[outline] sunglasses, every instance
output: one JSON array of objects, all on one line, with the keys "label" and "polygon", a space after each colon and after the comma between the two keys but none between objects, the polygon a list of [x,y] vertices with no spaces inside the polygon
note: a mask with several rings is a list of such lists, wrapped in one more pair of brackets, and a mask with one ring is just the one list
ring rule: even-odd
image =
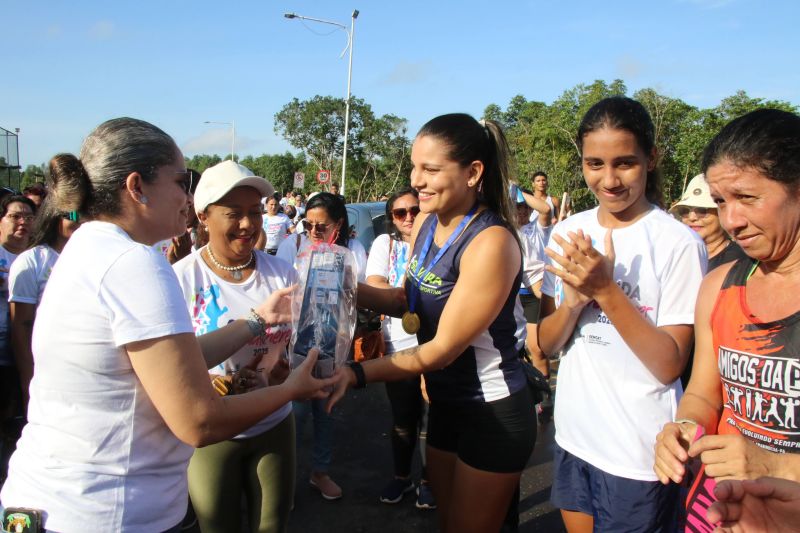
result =
[{"label": "sunglasses", "polygon": [[683,205],[685,206],[679,206],[675,208],[675,212],[679,217],[684,218],[688,216],[692,212],[699,218],[703,218],[712,213],[713,212],[717,212],[715,208],[696,207]]},{"label": "sunglasses", "polygon": [[304,220],[304,224],[309,231],[311,230],[315,231],[319,233],[325,233],[332,224],[328,223],[329,224],[321,223],[312,223]]},{"label": "sunglasses", "polygon": [[412,206],[409,208],[400,208],[392,209],[392,214],[395,219],[401,220],[405,220],[409,213],[414,219],[420,212],[420,208],[417,206]]}]

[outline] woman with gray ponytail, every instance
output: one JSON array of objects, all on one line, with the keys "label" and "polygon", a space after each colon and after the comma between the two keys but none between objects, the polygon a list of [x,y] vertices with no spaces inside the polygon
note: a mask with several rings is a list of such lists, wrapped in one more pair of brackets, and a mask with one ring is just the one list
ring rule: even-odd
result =
[{"label": "woman with gray ponytail", "polygon": [[[279,385],[229,396],[216,393],[206,371],[273,325],[289,322],[289,289],[278,291],[250,313],[207,335],[197,338],[172,267],[151,247],[155,242],[184,232],[191,184],[182,154],[171,137],[150,123],[123,117],[101,124],[85,140],[73,172],[67,173],[52,193],[56,209],[92,219],[74,232],[55,265],[38,309],[33,340],[34,375],[30,385],[28,422],[19,441],[0,498],[7,515],[17,507],[40,510],[47,531],[176,531],[186,511],[187,467],[193,448],[229,439],[293,399],[326,396],[322,389],[333,380],[317,380],[309,376],[315,357]],[[196,302],[210,322],[216,319],[213,298]],[[250,389],[245,378],[239,385],[238,391]]]},{"label": "woman with gray ponytail", "polygon": [[498,532],[507,515],[511,529],[519,519],[512,504],[521,473],[532,451],[536,434],[535,413],[519,354],[525,339],[525,322],[517,297],[522,277],[521,251],[514,228],[509,190],[507,145],[500,126],[488,120],[484,125],[465,113],[439,116],[424,125],[413,143],[411,184],[419,193],[420,212],[412,229],[411,252],[404,288],[359,287],[359,304],[393,316],[402,316],[403,329],[417,335],[419,346],[396,352],[391,356],[352,365],[351,370],[342,373],[330,403],[335,403],[349,387],[360,387],[370,381],[395,381],[424,373],[430,404],[427,444],[427,472],[438,507],[441,532]]}]

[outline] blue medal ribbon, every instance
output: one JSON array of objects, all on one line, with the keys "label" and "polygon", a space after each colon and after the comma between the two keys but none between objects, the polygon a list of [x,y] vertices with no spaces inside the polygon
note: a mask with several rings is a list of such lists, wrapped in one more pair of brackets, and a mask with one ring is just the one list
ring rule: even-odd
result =
[{"label": "blue medal ribbon", "polygon": [[415,311],[417,297],[420,291],[420,287],[425,276],[430,273],[441,258],[461,233],[476,213],[479,204],[476,202],[434,257],[427,269],[423,270],[422,263],[430,250],[438,223],[438,219],[434,218],[418,259],[417,267],[412,279],[413,287],[409,295],[409,312],[413,314]]}]

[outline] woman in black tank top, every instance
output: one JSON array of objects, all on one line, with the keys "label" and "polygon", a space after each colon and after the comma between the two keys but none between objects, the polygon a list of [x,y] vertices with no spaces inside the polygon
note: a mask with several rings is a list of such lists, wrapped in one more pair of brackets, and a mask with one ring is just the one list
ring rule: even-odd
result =
[{"label": "woman in black tank top", "polygon": [[420,346],[367,362],[340,373],[340,380],[329,405],[337,402],[349,387],[362,387],[367,382],[397,380],[424,373],[432,403],[428,435],[428,473],[438,506],[441,531],[499,531],[507,514],[517,522],[516,507],[508,511],[535,439],[534,410],[516,353],[524,344],[524,318],[518,326],[514,315],[521,270],[521,250],[513,229],[512,204],[508,192],[507,142],[498,124],[490,121],[479,123],[469,115],[453,114],[438,117],[425,124],[413,143],[411,185],[419,191],[421,214],[417,217],[412,238],[412,255],[404,290],[359,286],[359,304],[395,316],[403,316],[406,329],[418,331]]}]

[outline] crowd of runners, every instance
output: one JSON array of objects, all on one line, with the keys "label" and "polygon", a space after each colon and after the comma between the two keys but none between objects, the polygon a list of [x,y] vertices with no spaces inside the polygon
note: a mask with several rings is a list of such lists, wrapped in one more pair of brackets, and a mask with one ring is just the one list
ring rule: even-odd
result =
[{"label": "crowd of runners", "polygon": [[[412,492],[419,509],[436,511],[441,532],[517,531],[520,476],[536,444],[537,424],[554,420],[556,440],[551,498],[568,531],[788,531],[800,528],[800,303],[800,116],[766,108],[737,118],[723,128],[703,151],[702,170],[673,205],[664,205],[653,122],[642,104],[623,96],[600,100],[582,117],[576,137],[584,176],[598,207],[574,213],[567,197],[552,197],[543,171],[531,176],[532,190],[523,189],[511,173],[508,147],[501,125],[462,114],[440,115],[424,125],[413,140],[409,186],[387,193],[386,230],[367,251],[352,233],[340,191],[279,195],[269,181],[231,160],[198,173],[189,169],[173,138],[152,124],[131,118],[110,119],[88,134],[78,155],[60,154],[51,159],[47,182],[19,192],[0,190],[0,372],[2,403],[3,530],[25,521],[50,531],[177,531],[195,515],[203,532],[286,531],[293,507],[298,453],[311,452],[310,485],[327,501],[341,498],[344,490],[333,478],[333,409],[349,389],[384,381],[391,410],[390,449],[394,476],[374,491],[376,502],[396,503]],[[313,372],[317,351],[291,371],[286,354],[292,323],[291,305],[304,250],[333,244],[353,255],[358,307],[382,316],[380,348],[321,379]],[[298,435],[310,417],[314,428],[311,450],[297,450]],[[546,394],[552,358],[560,357],[556,395]]]}]

